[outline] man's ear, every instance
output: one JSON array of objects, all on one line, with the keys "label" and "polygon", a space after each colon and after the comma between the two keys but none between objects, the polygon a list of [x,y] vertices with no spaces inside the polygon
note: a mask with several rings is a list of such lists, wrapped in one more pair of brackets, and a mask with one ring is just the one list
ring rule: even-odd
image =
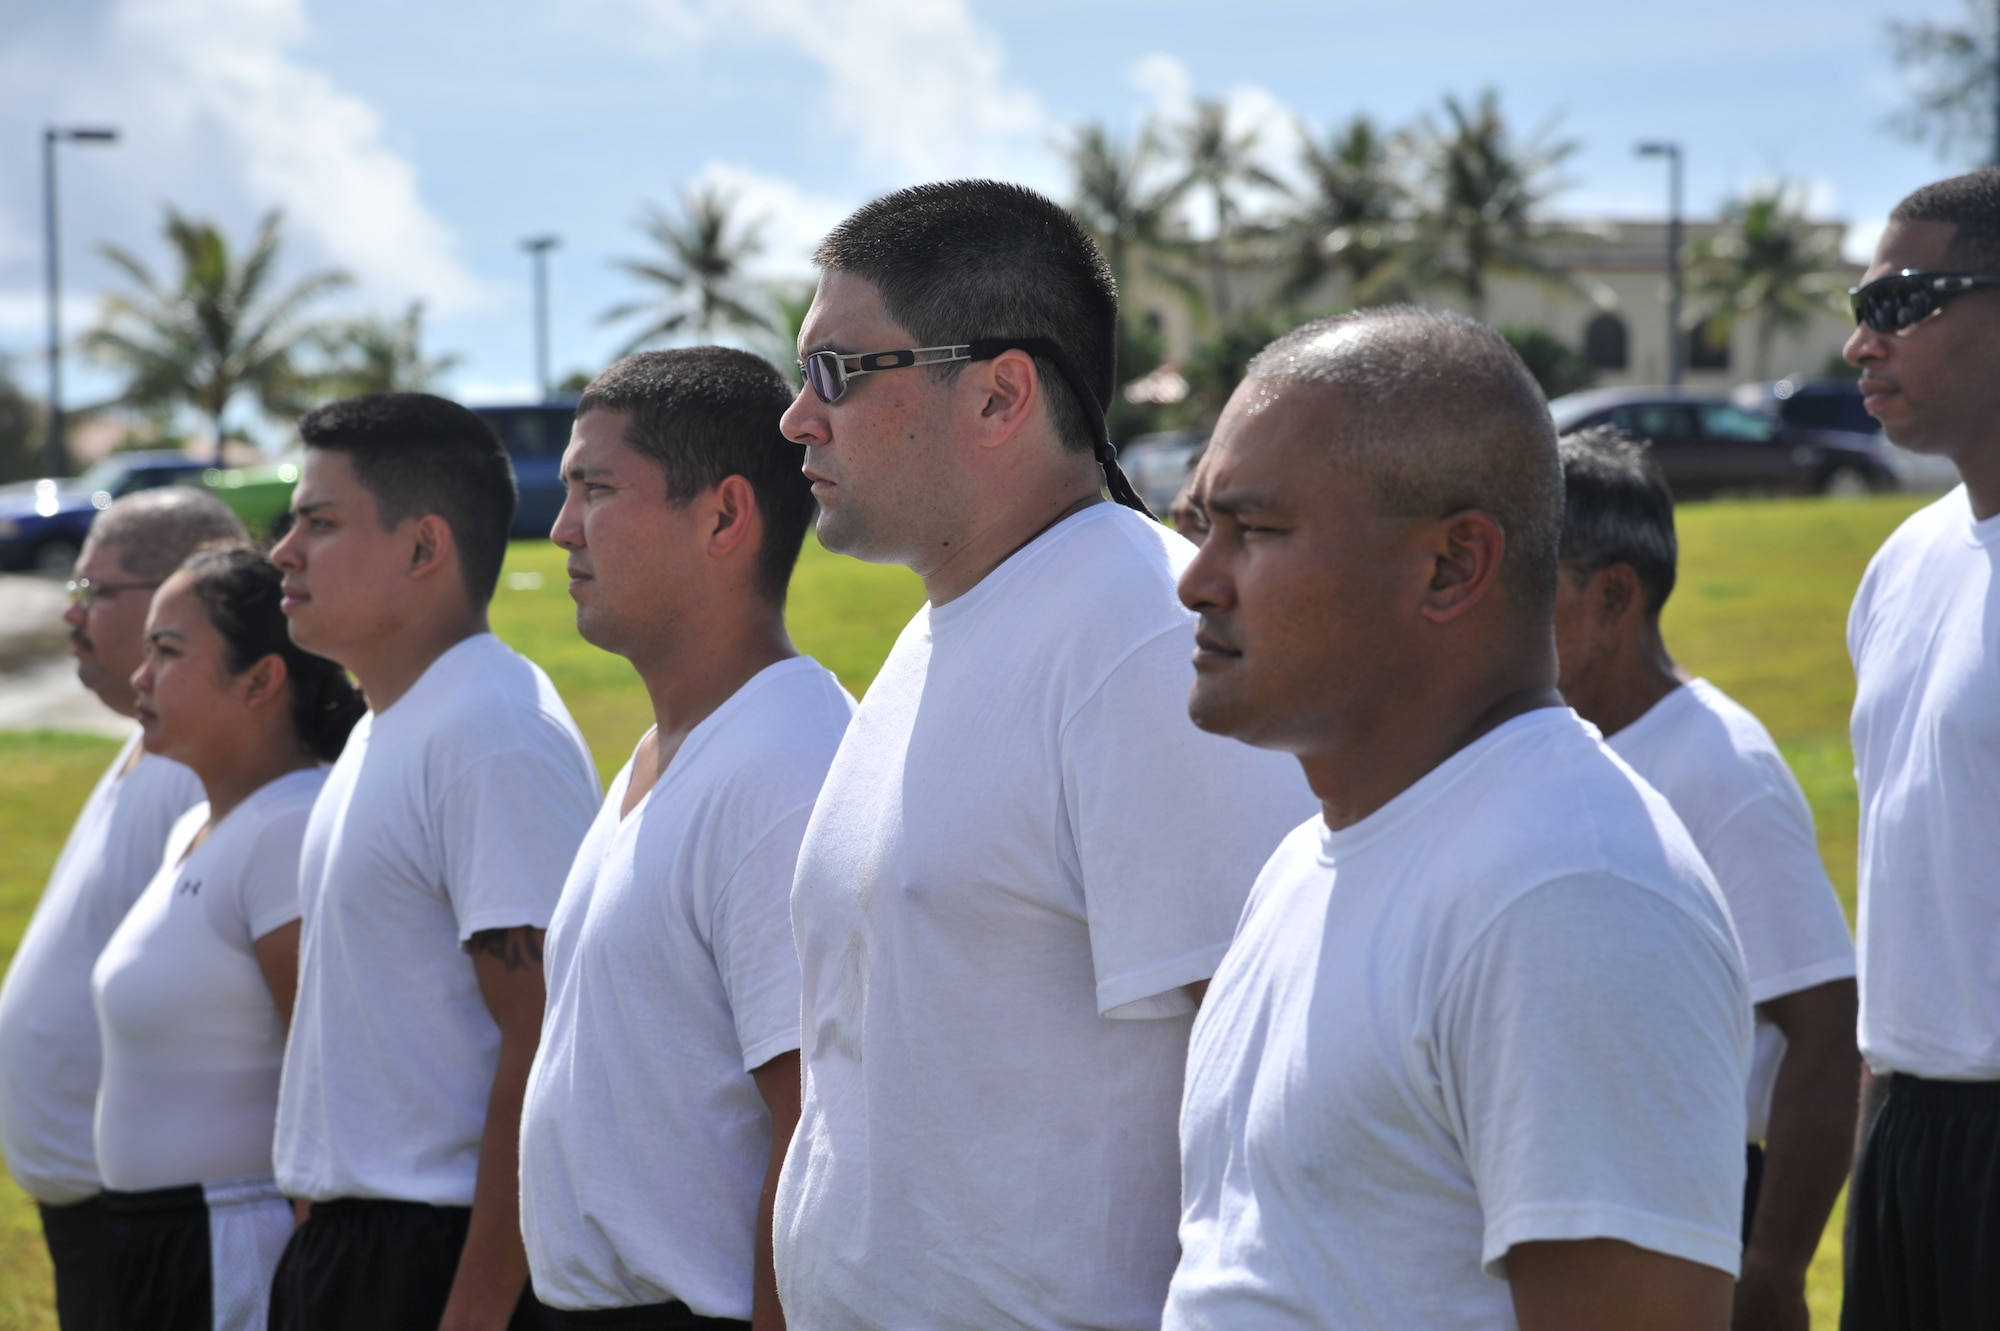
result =
[{"label": "man's ear", "polygon": [[1592,577],[1588,592],[1591,613],[1606,627],[1622,627],[1634,616],[1644,614],[1645,597],[1636,572],[1630,564],[1614,562],[1601,567]]},{"label": "man's ear", "polygon": [[1428,528],[1427,543],[1433,570],[1419,610],[1424,618],[1435,624],[1443,625],[1466,613],[1482,601],[1498,578],[1507,542],[1499,521],[1484,510],[1465,509],[1438,519]]},{"label": "man's ear", "polygon": [[981,442],[990,446],[1005,442],[1027,421],[1034,407],[1044,396],[1037,368],[1032,358],[1024,351],[1011,348],[989,362],[975,362],[971,369],[978,374],[977,413],[982,427]]},{"label": "man's ear", "polygon": [[748,543],[754,549],[757,533],[761,525],[754,489],[746,477],[733,473],[717,484],[705,497],[712,523],[707,539],[707,550],[712,557],[727,558]]},{"label": "man's ear", "polygon": [[440,515],[428,514],[410,524],[409,535],[412,542],[410,572],[415,577],[429,576],[441,569],[447,569],[455,562],[456,550],[452,532],[448,522]]}]

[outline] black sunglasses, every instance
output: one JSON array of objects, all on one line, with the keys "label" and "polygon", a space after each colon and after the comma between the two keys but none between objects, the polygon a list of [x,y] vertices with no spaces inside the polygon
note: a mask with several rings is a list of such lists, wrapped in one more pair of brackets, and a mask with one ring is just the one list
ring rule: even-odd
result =
[{"label": "black sunglasses", "polygon": [[1857,324],[1863,324],[1880,333],[1895,333],[1919,323],[1940,308],[1950,298],[1976,289],[2000,287],[2000,275],[1931,273],[1914,270],[1903,270],[1849,290],[1849,299]]},{"label": "black sunglasses", "polygon": [[1051,360],[1091,420],[1096,438],[1095,452],[1105,474],[1107,488],[1115,501],[1150,517],[1152,513],[1118,466],[1116,449],[1111,445],[1105,413],[1109,404],[1095,393],[1067,354],[1051,339],[990,337],[953,345],[863,353],[844,353],[828,350],[811,353],[797,363],[801,377],[823,404],[834,404],[846,394],[851,380],[857,376],[913,366],[991,360],[1011,349]]}]

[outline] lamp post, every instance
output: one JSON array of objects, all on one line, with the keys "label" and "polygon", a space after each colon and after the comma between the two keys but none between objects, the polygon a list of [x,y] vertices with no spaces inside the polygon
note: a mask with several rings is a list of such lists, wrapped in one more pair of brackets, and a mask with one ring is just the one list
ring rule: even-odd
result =
[{"label": "lamp post", "polygon": [[523,239],[522,246],[532,257],[534,283],[535,355],[537,379],[541,400],[546,401],[551,397],[548,340],[547,253],[560,244],[560,238],[554,235],[544,235]]},{"label": "lamp post", "polygon": [[1668,325],[1668,382],[1670,387],[1679,387],[1682,379],[1684,350],[1681,322],[1683,284],[1681,262],[1683,159],[1682,148],[1676,143],[1655,141],[1638,144],[1636,151],[1641,156],[1664,156],[1669,162],[1669,211],[1667,253],[1667,271],[1669,290]]},{"label": "lamp post", "polygon": [[99,127],[48,127],[43,130],[44,203],[49,382],[45,452],[48,475],[58,478],[66,473],[61,368],[60,282],[56,145],[61,141],[108,144],[117,141],[117,130]]}]

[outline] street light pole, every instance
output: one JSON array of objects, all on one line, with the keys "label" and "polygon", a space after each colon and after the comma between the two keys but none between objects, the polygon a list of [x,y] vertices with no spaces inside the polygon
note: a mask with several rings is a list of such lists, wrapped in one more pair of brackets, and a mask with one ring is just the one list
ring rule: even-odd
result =
[{"label": "street light pole", "polygon": [[547,253],[560,244],[560,238],[553,235],[543,235],[522,240],[522,248],[531,254],[533,264],[536,374],[541,400],[546,402],[552,395],[549,361],[548,330]]},{"label": "street light pole", "polygon": [[63,128],[52,126],[44,128],[43,143],[44,204],[49,386],[45,440],[45,461],[49,477],[64,476],[67,468],[62,407],[59,237],[58,218],[56,146],[59,141],[111,143],[117,140],[117,131],[106,128]]},{"label": "street light pole", "polygon": [[1667,324],[1668,332],[1668,385],[1679,388],[1683,377],[1684,340],[1681,325],[1683,282],[1681,262],[1682,246],[1683,158],[1681,146],[1676,143],[1655,141],[1638,144],[1637,153],[1642,156],[1665,156],[1669,164],[1669,214],[1666,262],[1669,293]]}]

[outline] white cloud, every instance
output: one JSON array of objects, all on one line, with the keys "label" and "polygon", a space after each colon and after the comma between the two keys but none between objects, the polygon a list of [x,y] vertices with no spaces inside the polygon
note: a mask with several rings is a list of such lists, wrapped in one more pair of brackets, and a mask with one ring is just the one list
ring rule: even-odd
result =
[{"label": "white cloud", "polygon": [[[85,292],[108,275],[92,253],[94,242],[110,240],[157,264],[159,205],[170,201],[188,215],[215,220],[233,238],[246,239],[257,215],[276,207],[286,212],[287,272],[333,264],[354,272],[364,296],[380,299],[426,298],[439,311],[466,310],[483,304],[487,295],[459,260],[454,234],[425,206],[412,165],[388,145],[381,116],[298,55],[308,33],[302,0],[72,0],[10,17],[9,41],[0,45],[0,123],[112,124],[121,140],[110,148],[63,147],[62,162],[66,291]],[[0,298],[27,300],[40,285],[39,187],[0,198]],[[39,183],[39,135],[0,145],[0,165],[11,178]],[[0,316],[0,334],[14,321]]]},{"label": "white cloud", "polygon": [[1844,237],[1842,256],[1850,262],[1865,266],[1873,262],[1875,248],[1887,226],[1888,218],[1884,215],[1857,219],[1849,225]]},{"label": "white cloud", "polygon": [[1163,52],[1155,52],[1142,57],[1131,66],[1128,72],[1128,84],[1144,97],[1151,113],[1163,119],[1170,120],[1182,118],[1188,113],[1193,101],[1192,79],[1184,64],[1174,56]]},{"label": "white cloud", "polygon": [[852,210],[856,203],[804,192],[795,182],[729,162],[709,161],[695,174],[696,183],[711,185],[736,199],[738,215],[746,222],[759,223],[764,249],[748,268],[757,277],[806,277],[812,273],[811,255],[819,240]]},{"label": "white cloud", "polygon": [[820,106],[814,110],[815,139],[843,158],[851,155],[867,168],[899,182],[980,173],[1036,181],[1051,168],[1046,146],[1051,121],[1033,94],[1007,80],[999,37],[975,21],[964,0],[852,0],[831,9],[819,0],[627,0],[656,23],[672,45],[693,46],[752,35],[785,46],[820,68],[827,80]]}]

